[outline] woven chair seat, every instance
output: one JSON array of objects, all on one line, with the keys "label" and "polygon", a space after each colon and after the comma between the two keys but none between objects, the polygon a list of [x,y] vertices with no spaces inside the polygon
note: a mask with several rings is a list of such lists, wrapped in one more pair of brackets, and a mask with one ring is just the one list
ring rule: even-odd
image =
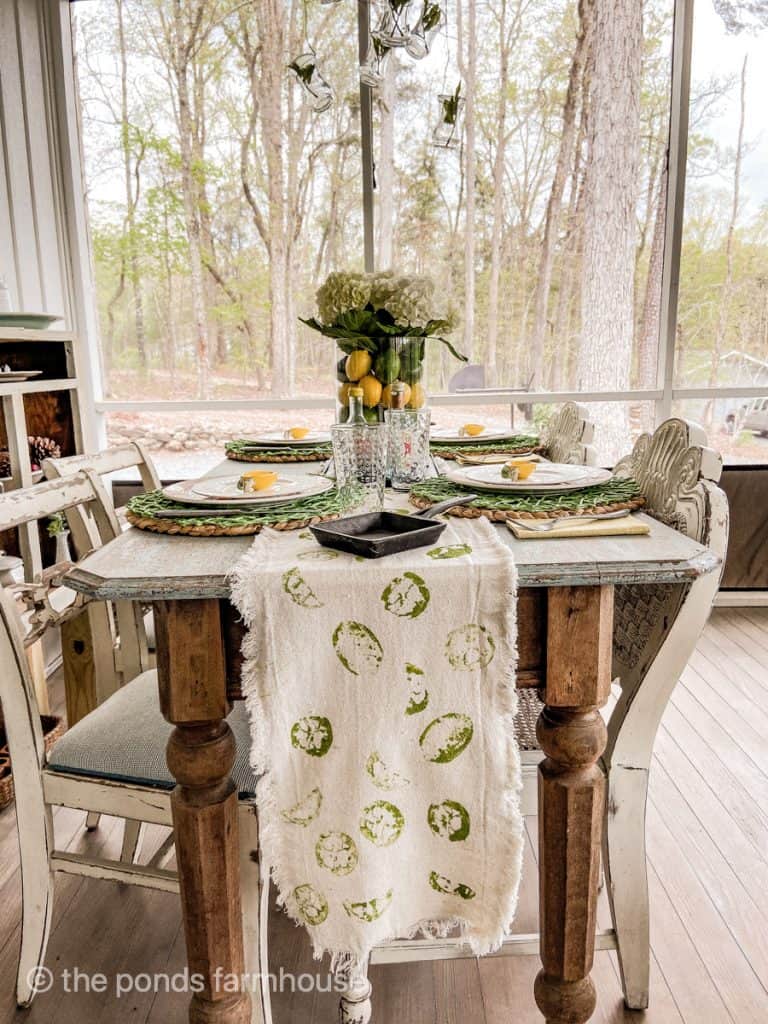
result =
[{"label": "woven chair seat", "polygon": [[[157,672],[150,669],[120,689],[65,733],[54,745],[48,757],[47,767],[54,771],[120,781],[166,789],[174,788],[175,782],[166,765],[165,749],[173,727],[162,717],[159,705]],[[237,749],[232,775],[241,797],[251,797],[255,791],[255,776],[249,762],[250,734],[244,701],[237,701],[227,720],[236,739]]]},{"label": "woven chair seat", "polygon": [[536,735],[536,724],[540,713],[544,705],[539,698],[537,689],[531,688],[525,688],[518,691],[518,709],[515,721],[515,730],[517,742],[521,751],[536,751],[540,750]]}]

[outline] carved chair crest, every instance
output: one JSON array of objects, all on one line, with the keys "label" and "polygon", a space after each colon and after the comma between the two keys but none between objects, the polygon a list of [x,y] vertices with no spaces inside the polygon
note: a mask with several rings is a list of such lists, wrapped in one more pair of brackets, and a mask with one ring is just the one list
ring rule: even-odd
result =
[{"label": "carved chair crest", "polygon": [[[727,536],[727,508],[724,513],[725,499],[717,485],[722,469],[720,454],[705,446],[706,435],[698,425],[673,417],[661,424],[653,434],[644,434],[637,441],[631,453],[616,464],[614,475],[634,478],[648,501],[643,511],[704,545],[711,546],[719,555],[724,556]],[[664,584],[637,586],[626,584],[617,587],[615,592],[614,673],[621,678],[622,686],[633,688],[639,684],[667,636],[688,594],[688,586],[683,584]],[[713,498],[718,510],[716,516],[713,511]]]},{"label": "carved chair crest", "polygon": [[722,460],[719,454],[706,446],[706,435],[700,427],[685,420],[672,418],[666,421],[652,434],[643,434],[637,441],[631,454],[619,461],[614,468],[614,475],[621,477],[631,477],[637,481],[647,501],[645,512],[701,543],[707,544],[710,514],[707,487],[702,485],[702,481],[718,482],[722,469]]},{"label": "carved chair crest", "polygon": [[586,407],[569,401],[550,419],[542,432],[542,443],[550,460],[557,463],[584,464],[591,461],[592,449],[589,447],[594,435],[594,426],[589,419]]}]

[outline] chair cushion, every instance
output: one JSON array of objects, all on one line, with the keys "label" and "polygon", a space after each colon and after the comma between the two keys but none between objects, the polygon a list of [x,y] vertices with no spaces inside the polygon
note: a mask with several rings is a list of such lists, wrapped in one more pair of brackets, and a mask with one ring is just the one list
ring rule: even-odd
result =
[{"label": "chair cushion", "polygon": [[[156,670],[149,670],[124,686],[69,730],[55,743],[48,756],[47,767],[51,770],[94,777],[111,779],[172,790],[175,783],[166,765],[165,750],[172,727],[161,715]],[[255,792],[255,777],[249,763],[250,733],[244,701],[237,701],[227,720],[236,739],[237,753],[232,775],[241,797],[252,796]]]}]

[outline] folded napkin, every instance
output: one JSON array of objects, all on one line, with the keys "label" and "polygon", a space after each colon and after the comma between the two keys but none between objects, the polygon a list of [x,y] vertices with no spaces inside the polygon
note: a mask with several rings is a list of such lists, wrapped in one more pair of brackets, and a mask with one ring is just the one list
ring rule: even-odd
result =
[{"label": "folded napkin", "polygon": [[511,553],[488,521],[447,525],[438,545],[373,561],[319,547],[307,530],[294,535],[264,530],[235,569],[231,594],[247,625],[243,682],[251,726],[253,766],[261,776],[257,790],[262,850],[289,914],[308,928],[317,957],[329,951],[337,964],[349,957],[365,957],[376,943],[416,934],[443,935],[457,925],[476,955],[498,948],[515,912],[522,857],[521,773],[512,719],[516,711],[516,572]]},{"label": "folded napkin", "polygon": [[632,535],[647,535],[650,531],[648,524],[633,519],[632,515],[612,520],[597,520],[586,522],[564,523],[550,530],[529,529],[522,525],[522,521],[515,521],[507,520],[507,526],[518,539],[570,538]]}]

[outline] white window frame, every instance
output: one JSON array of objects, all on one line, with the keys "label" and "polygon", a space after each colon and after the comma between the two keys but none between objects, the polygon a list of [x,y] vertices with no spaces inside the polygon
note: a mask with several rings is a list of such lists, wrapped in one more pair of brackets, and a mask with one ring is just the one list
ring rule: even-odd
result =
[{"label": "white window frame", "polygon": [[[602,392],[579,391],[543,392],[500,388],[431,395],[430,400],[434,406],[487,406],[508,404],[512,420],[515,406],[523,404],[557,404],[568,401],[591,403],[615,402],[634,403],[640,401],[654,403],[656,424],[672,415],[673,403],[690,399],[757,398],[766,396],[766,387],[675,387],[675,347],[686,179],[694,0],[675,0],[671,74],[668,192],[661,303],[661,324],[658,355],[656,388]],[[100,420],[98,434],[104,436],[103,415],[113,412],[147,412],[222,411],[270,409],[332,409],[336,405],[329,386],[329,397],[268,398],[227,400],[127,401],[101,399],[99,391],[100,384],[94,381],[93,406],[94,416]],[[67,119],[74,174],[82,175],[78,121],[74,104],[77,91],[72,58],[71,22],[65,14],[69,0],[57,0],[61,16],[57,23],[62,35],[58,50],[69,64],[59,69],[66,95],[58,111]],[[95,309],[88,319],[87,341],[94,368],[99,366],[98,329],[95,325]],[[91,295],[90,262],[80,258],[74,276],[81,275],[80,295]],[[84,182],[80,192],[78,237],[81,241],[88,238],[82,195],[85,191]],[[369,176],[364,174],[363,202],[370,214],[371,196],[365,186]],[[370,221],[368,217],[366,260],[372,237]],[[364,167],[370,167],[370,152],[363,154]]]}]

